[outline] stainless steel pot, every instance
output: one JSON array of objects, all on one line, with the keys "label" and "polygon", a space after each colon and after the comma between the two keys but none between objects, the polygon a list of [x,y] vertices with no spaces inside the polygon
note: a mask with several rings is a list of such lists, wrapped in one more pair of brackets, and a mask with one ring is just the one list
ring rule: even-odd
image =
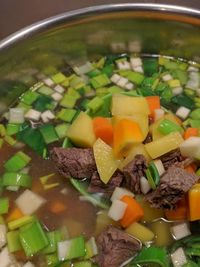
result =
[{"label": "stainless steel pot", "polygon": [[[66,62],[73,64],[87,60],[96,58],[100,55],[111,53],[122,53],[126,52],[148,54],[156,55],[161,54],[189,59],[195,61],[200,61],[200,10],[198,10],[175,6],[150,4],[113,4],[109,5],[96,6],[69,12],[44,20],[28,27],[8,37],[0,42],[0,112],[3,112],[16,98],[26,87],[16,88],[15,81],[23,81],[32,72],[36,69],[51,75],[57,68],[61,68]],[[6,85],[10,83],[10,87]]]}]

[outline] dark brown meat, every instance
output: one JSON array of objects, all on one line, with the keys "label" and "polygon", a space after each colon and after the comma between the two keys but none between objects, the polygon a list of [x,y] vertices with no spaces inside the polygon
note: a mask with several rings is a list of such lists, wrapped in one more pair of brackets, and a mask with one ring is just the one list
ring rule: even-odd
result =
[{"label": "dark brown meat", "polygon": [[60,148],[56,147],[58,148],[53,148],[51,155],[51,157],[55,164],[60,174],[67,178],[71,177],[77,179],[87,178],[91,178],[91,177],[96,170],[96,165],[92,149],[88,148],[89,149],[75,148]]},{"label": "dark brown meat", "polygon": [[141,249],[141,245],[139,241],[136,239],[130,236],[126,233],[112,226],[108,226],[97,238],[98,255],[94,259],[97,264],[101,267],[118,267],[123,263],[133,256]]},{"label": "dark brown meat", "polygon": [[125,179],[124,186],[134,193],[136,194],[140,194],[141,193],[140,186],[140,177],[144,176],[147,168],[147,165],[146,160],[143,155],[136,155],[136,157],[129,163],[123,168],[123,171]]},{"label": "dark brown meat", "polygon": [[168,168],[173,166],[174,165],[179,165],[184,159],[184,158],[181,154],[179,149],[177,149],[172,151],[171,151],[167,153],[160,157],[160,159],[162,162],[164,166],[165,170],[169,169]]},{"label": "dark brown meat", "polygon": [[88,189],[88,191],[92,193],[96,193],[97,192],[102,193],[107,196],[111,196],[115,188],[115,187],[119,187],[122,183],[123,178],[123,174],[119,171],[116,171],[111,178],[107,184],[104,184],[100,179],[98,172],[97,171],[93,173]]},{"label": "dark brown meat", "polygon": [[155,208],[174,209],[177,202],[182,199],[183,195],[198,181],[200,177],[194,174],[192,174],[179,167],[173,166],[168,169],[161,178],[161,179],[160,183],[156,189],[147,195],[146,194],[146,199],[151,205],[151,206]]}]

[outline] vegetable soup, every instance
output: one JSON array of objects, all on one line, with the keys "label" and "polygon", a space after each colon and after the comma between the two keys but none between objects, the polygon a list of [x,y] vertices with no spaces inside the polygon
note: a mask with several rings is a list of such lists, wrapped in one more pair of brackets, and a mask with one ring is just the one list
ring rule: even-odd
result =
[{"label": "vegetable soup", "polygon": [[15,104],[3,115],[0,127],[0,169],[1,173],[0,184],[0,267],[111,267],[128,266],[194,267],[200,265],[200,237],[199,233],[200,205],[200,73],[198,64],[161,56],[141,58],[137,56],[124,54],[122,55],[110,55],[79,66],[68,66],[48,75],[34,69],[31,76],[16,82],[15,86],[27,88]]}]

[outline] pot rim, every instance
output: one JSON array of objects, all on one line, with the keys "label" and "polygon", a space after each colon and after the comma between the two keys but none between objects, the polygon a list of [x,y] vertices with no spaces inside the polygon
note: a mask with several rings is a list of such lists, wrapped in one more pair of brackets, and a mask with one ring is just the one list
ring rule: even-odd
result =
[{"label": "pot rim", "polygon": [[92,6],[73,10],[64,12],[54,16],[52,16],[29,25],[9,35],[5,38],[0,41],[0,51],[6,49],[10,47],[16,43],[22,40],[54,25],[63,21],[65,21],[85,15],[89,16],[95,14],[99,14],[112,12],[125,11],[154,11],[163,12],[167,13],[184,15],[192,17],[198,18],[200,19],[200,9],[191,8],[184,6],[163,4],[147,3],[120,3],[118,4],[108,4]]}]

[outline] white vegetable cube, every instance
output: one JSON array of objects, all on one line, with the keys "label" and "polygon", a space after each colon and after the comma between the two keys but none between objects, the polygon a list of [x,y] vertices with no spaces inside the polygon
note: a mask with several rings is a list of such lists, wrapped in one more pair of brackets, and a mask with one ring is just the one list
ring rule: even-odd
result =
[{"label": "white vegetable cube", "polygon": [[46,201],[44,198],[33,192],[28,189],[26,189],[15,201],[15,202],[18,207],[22,212],[22,213],[26,215],[30,215],[32,214],[40,208]]},{"label": "white vegetable cube", "polygon": [[120,61],[121,60],[117,61],[116,62],[118,69],[125,70],[129,70],[130,68],[130,63],[129,62],[124,60],[123,62],[122,60]]},{"label": "white vegetable cube", "polygon": [[150,190],[151,188],[148,181],[145,177],[141,177],[140,180],[140,187],[143,194],[147,194]]},{"label": "white vegetable cube", "polygon": [[44,78],[46,79],[43,79],[44,84],[51,87],[51,86],[55,85],[54,84],[53,80],[49,78]]},{"label": "white vegetable cube", "polygon": [[195,158],[199,159],[200,157],[200,137],[191,137],[187,139],[180,145],[180,151],[183,156],[188,157]]},{"label": "white vegetable cube", "polygon": [[6,225],[2,224],[0,224],[0,250],[7,242],[6,236],[7,230]]},{"label": "white vegetable cube", "polygon": [[120,80],[121,76],[117,74],[113,74],[110,79],[113,83],[116,83]]},{"label": "white vegetable cube", "polygon": [[44,123],[46,123],[55,118],[55,115],[49,110],[44,111],[41,115],[41,117]]},{"label": "white vegetable cube", "polygon": [[179,247],[181,248],[178,248],[175,252],[171,254],[171,259],[174,267],[181,267],[186,263],[187,263],[186,255],[185,254],[183,248]]},{"label": "white vegetable cube", "polygon": [[61,93],[56,92],[51,95],[51,96],[54,100],[58,102],[59,101],[64,97],[60,94]]},{"label": "white vegetable cube", "polygon": [[131,58],[130,61],[132,69],[136,68],[137,67],[142,66],[142,62],[141,58]]},{"label": "white vegetable cube", "polygon": [[24,122],[24,109],[22,108],[10,108],[9,111],[9,123],[20,123],[20,124]]},{"label": "white vegetable cube", "polygon": [[163,81],[167,82],[168,81],[172,80],[173,78],[170,74],[166,74],[162,76]]},{"label": "white vegetable cube", "polygon": [[173,96],[174,95],[178,95],[182,93],[183,92],[183,88],[181,87],[176,87],[172,89]]},{"label": "white vegetable cube", "polygon": [[124,88],[127,83],[128,83],[128,79],[123,77],[120,77],[120,78],[117,83],[118,86]]},{"label": "white vegetable cube", "polygon": [[134,84],[129,82],[129,84],[128,82],[125,86],[125,89],[130,90],[132,90],[134,88]]},{"label": "white vegetable cube", "polygon": [[189,72],[199,72],[199,69],[195,67],[190,65],[187,70]]},{"label": "white vegetable cube", "polygon": [[35,265],[29,261],[22,266],[24,267],[35,267]]},{"label": "white vegetable cube", "polygon": [[163,164],[161,160],[159,159],[155,160],[154,159],[154,163],[157,169],[160,176],[165,172],[165,169]]},{"label": "white vegetable cube", "polygon": [[183,238],[189,235],[191,235],[191,233],[187,223],[183,222],[185,223],[182,223],[172,226],[171,229],[172,234],[175,240],[178,240]]},{"label": "white vegetable cube", "polygon": [[108,216],[115,221],[119,221],[124,215],[125,211],[127,207],[127,204],[119,200],[114,200],[112,203],[112,204],[108,212]]},{"label": "white vegetable cube", "polygon": [[180,106],[176,112],[176,115],[182,119],[184,119],[182,120],[186,119],[191,111],[191,110],[183,106],[181,106],[181,108]]},{"label": "white vegetable cube", "polygon": [[0,253],[0,266],[3,267],[8,267],[13,264],[14,259],[13,257],[9,252],[8,248],[6,247],[4,247]]},{"label": "white vegetable cube", "polygon": [[154,112],[154,117],[155,121],[159,120],[160,119],[164,116],[165,113],[163,109],[155,109]]},{"label": "white vegetable cube", "polygon": [[116,187],[114,191],[113,192],[112,196],[111,197],[111,201],[118,200],[120,200],[123,196],[127,195],[133,197],[134,197],[134,194],[130,191],[124,188],[120,187]]},{"label": "white vegetable cube", "polygon": [[39,121],[41,116],[41,112],[38,111],[33,109],[30,109],[30,111],[29,109],[25,115],[25,118],[31,120],[35,121]]},{"label": "white vegetable cube", "polygon": [[54,88],[55,91],[61,94],[66,90],[60,85],[56,85]]},{"label": "white vegetable cube", "polygon": [[140,73],[144,73],[142,66],[137,66],[139,67],[135,67],[133,70],[136,72]]}]

